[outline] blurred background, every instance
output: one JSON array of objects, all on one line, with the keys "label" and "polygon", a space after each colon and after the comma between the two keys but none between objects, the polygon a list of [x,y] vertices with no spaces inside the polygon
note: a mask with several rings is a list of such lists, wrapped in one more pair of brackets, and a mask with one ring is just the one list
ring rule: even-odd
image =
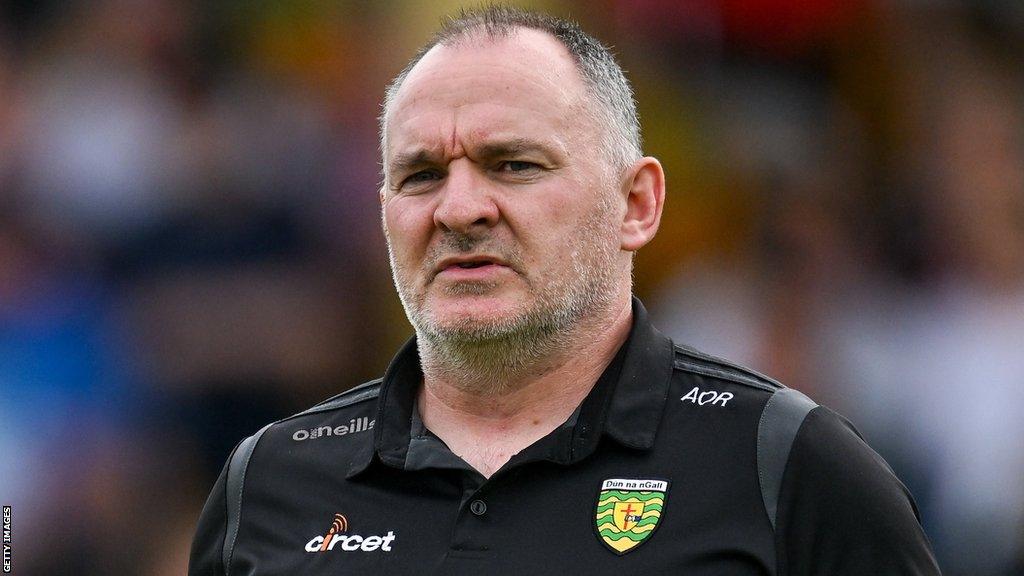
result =
[{"label": "blurred background", "polygon": [[[0,501],[14,507],[14,574],[183,575],[191,534],[205,498],[232,445],[261,426],[382,373],[392,353],[411,333],[390,282],[378,212],[379,165],[375,122],[384,86],[457,2],[94,0],[6,0],[0,12]],[[661,329],[678,340],[765,371],[847,415],[913,491],[946,575],[1024,575],[1024,3],[1012,0],[594,0],[526,3],[574,19],[614,48],[636,89],[648,152],[664,161],[670,192],[660,235],[638,256],[637,288]]]}]

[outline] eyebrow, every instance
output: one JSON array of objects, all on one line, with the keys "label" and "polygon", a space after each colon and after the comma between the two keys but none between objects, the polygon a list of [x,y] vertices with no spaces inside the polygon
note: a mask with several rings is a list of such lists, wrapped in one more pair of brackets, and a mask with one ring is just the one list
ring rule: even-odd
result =
[{"label": "eyebrow", "polygon": [[430,150],[421,148],[408,152],[399,153],[389,164],[389,172],[393,173],[398,172],[403,172],[419,166],[432,165],[440,163],[440,156],[437,152]]},{"label": "eyebrow", "polygon": [[517,156],[521,154],[532,152],[539,153],[549,157],[553,154],[551,147],[541,142],[527,138],[520,137],[507,140],[501,140],[484,143],[477,148],[476,155],[482,159],[491,159],[509,156]]},{"label": "eyebrow", "polygon": [[[497,140],[484,143],[476,147],[472,156],[485,161],[503,157],[516,156],[530,152],[539,153],[550,159],[555,155],[552,147],[536,140],[521,137],[504,140]],[[394,173],[407,171],[417,167],[438,165],[443,163],[441,156],[436,150],[419,148],[406,152],[398,153],[389,164],[389,172]]]}]

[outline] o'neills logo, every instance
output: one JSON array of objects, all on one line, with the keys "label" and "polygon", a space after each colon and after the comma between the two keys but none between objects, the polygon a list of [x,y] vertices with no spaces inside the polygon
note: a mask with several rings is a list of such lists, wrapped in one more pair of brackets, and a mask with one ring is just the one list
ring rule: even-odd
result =
[{"label": "o'neills logo", "polygon": [[392,543],[396,537],[393,531],[389,531],[383,536],[376,536],[347,535],[348,522],[345,516],[336,513],[331,526],[326,535],[313,537],[305,546],[306,551],[312,553],[321,553],[334,550],[336,546],[345,551],[356,551],[371,552],[379,550],[385,552],[390,552]]},{"label": "o'neills logo", "polygon": [[314,439],[327,436],[340,436],[369,430],[374,427],[375,420],[370,420],[367,416],[350,420],[349,425],[328,426],[327,425],[309,429],[301,429],[294,432],[291,438],[295,441],[303,441],[309,439]]}]

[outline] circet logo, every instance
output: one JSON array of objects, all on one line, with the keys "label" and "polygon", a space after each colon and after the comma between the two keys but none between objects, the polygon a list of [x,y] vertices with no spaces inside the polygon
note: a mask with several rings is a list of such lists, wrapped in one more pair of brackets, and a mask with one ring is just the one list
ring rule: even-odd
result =
[{"label": "circet logo", "polygon": [[333,522],[325,535],[312,538],[305,546],[306,551],[312,553],[321,553],[334,550],[335,546],[340,545],[341,550],[349,552],[356,551],[371,552],[379,550],[385,552],[391,552],[391,545],[396,538],[394,531],[389,531],[383,536],[363,536],[354,534],[350,535],[345,534],[349,528],[347,518],[341,514],[335,514]]}]

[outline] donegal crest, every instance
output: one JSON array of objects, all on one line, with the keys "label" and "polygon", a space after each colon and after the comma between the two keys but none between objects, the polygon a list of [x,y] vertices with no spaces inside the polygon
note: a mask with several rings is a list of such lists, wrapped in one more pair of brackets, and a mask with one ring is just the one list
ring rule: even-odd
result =
[{"label": "donegal crest", "polygon": [[595,520],[596,532],[601,541],[613,551],[621,555],[633,549],[650,538],[660,521],[667,496],[668,482],[663,480],[631,479],[608,479],[603,482],[598,498]]}]

